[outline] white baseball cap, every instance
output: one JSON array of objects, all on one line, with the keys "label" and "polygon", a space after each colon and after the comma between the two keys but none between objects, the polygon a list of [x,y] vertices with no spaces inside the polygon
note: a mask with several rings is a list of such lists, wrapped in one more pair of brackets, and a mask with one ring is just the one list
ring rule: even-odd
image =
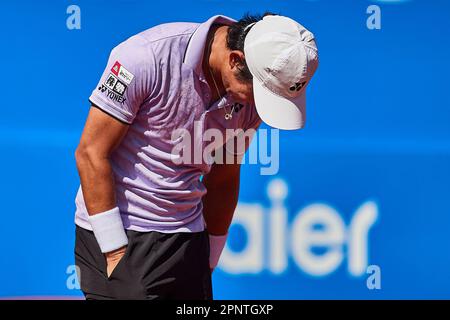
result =
[{"label": "white baseball cap", "polygon": [[295,21],[287,17],[275,15],[268,15],[253,25],[246,36],[244,47],[244,53],[248,67],[253,76],[253,90],[256,109],[260,118],[270,126],[281,129],[298,129],[304,126],[306,116],[305,112],[306,108],[306,87],[318,66],[318,50],[312,33]]}]

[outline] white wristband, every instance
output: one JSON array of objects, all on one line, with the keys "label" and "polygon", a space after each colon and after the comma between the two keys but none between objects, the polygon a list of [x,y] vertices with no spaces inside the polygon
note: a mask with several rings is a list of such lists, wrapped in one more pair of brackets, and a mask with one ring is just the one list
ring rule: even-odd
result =
[{"label": "white wristband", "polygon": [[213,269],[218,265],[219,260],[227,239],[228,233],[227,234],[219,236],[217,236],[209,234],[210,251],[210,255],[209,260],[210,268]]},{"label": "white wristband", "polygon": [[109,252],[120,248],[128,244],[128,239],[124,228],[119,209],[118,207],[113,208],[113,209],[100,213],[92,215],[88,218],[93,230],[96,239],[100,247],[102,253]]}]

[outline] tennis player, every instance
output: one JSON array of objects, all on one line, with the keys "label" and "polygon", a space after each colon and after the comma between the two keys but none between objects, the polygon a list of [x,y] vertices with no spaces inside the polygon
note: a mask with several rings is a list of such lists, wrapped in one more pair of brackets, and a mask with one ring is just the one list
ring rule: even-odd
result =
[{"label": "tennis player", "polygon": [[[236,153],[234,163],[205,162],[177,163],[173,151],[181,139],[174,139],[173,132],[181,128],[191,134],[193,146],[203,146],[202,133],[209,129],[216,129],[225,134],[226,129],[256,130],[262,121],[273,127],[284,129],[300,129],[305,124],[305,90],[318,65],[318,53],[313,34],[291,18],[270,14],[259,16],[246,15],[239,22],[219,14],[202,23],[171,23],[159,25],[131,37],[113,49],[101,79],[90,97],[91,108],[75,155],[81,183],[76,199],[76,233],[75,254],[81,288],[87,299],[212,299],[211,272],[216,266],[226,241],[229,228],[238,199],[241,154]],[[214,148],[227,152],[223,144]]]}]

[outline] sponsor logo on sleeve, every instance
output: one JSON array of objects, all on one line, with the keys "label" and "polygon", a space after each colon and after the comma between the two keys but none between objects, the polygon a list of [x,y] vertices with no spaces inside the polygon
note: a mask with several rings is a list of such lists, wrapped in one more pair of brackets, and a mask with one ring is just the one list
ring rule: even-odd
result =
[{"label": "sponsor logo on sleeve", "polygon": [[130,84],[134,77],[134,75],[123,66],[122,67],[121,63],[118,61],[117,60],[111,69],[111,72],[115,75],[122,81],[126,83],[128,85]]},{"label": "sponsor logo on sleeve", "polygon": [[108,87],[108,88],[113,89],[116,84],[118,80],[114,75],[110,74],[109,75],[106,80],[104,84]]},{"label": "sponsor logo on sleeve", "polygon": [[118,76],[120,67],[121,67],[121,65],[117,60],[111,69],[111,72],[117,76]]},{"label": "sponsor logo on sleeve", "polygon": [[123,96],[127,88],[127,85],[123,82],[118,79],[113,73],[110,73],[106,79],[103,84],[101,84],[98,88],[99,91],[103,93],[110,99],[119,103],[124,104],[125,100],[127,99],[123,97]]},{"label": "sponsor logo on sleeve", "polygon": [[119,79],[123,81],[127,84],[130,84],[134,77],[134,75],[126,69],[124,68],[126,67],[121,66],[119,70],[119,74],[118,75]]},{"label": "sponsor logo on sleeve", "polygon": [[124,93],[127,87],[125,84],[120,81],[117,81],[112,90],[118,94],[122,96],[123,96]]}]

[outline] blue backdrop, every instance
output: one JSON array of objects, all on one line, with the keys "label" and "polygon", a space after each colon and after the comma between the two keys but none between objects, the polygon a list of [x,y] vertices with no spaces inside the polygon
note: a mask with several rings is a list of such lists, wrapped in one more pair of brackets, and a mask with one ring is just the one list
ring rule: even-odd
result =
[{"label": "blue backdrop", "polygon": [[[277,176],[262,176],[258,165],[243,166],[239,207],[220,266],[213,275],[215,298],[286,299],[339,298],[371,299],[412,298],[450,298],[450,182],[450,99],[448,93],[450,66],[450,2],[442,0],[379,1],[223,0],[148,1],[128,0],[24,1],[1,3],[1,76],[0,157],[2,215],[0,226],[0,296],[81,296],[73,276],[74,199],[79,182],[73,156],[89,107],[88,97],[101,75],[111,48],[135,33],[164,22],[179,21],[203,22],[216,13],[238,18],[246,12],[261,13],[268,10],[292,17],[313,31],[317,38],[321,64],[308,90],[308,121],[305,129],[297,132],[280,132],[280,166]],[[81,9],[81,29],[69,30],[66,24],[68,6],[75,4]],[[370,30],[367,26],[369,5],[378,5],[381,10],[381,29]],[[373,279],[381,280],[381,288],[369,289]]]}]

